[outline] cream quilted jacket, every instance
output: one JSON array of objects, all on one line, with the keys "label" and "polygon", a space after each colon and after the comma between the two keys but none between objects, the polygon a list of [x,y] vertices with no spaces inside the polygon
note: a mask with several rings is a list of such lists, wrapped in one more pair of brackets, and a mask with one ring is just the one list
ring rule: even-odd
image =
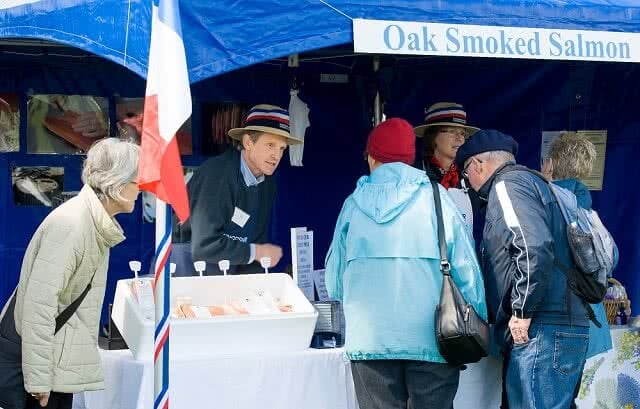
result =
[{"label": "cream quilted jacket", "polygon": [[[91,188],[85,185],[78,196],[70,200],[53,211],[42,223],[31,240],[25,254],[18,286],[15,313],[16,330],[22,336],[22,352],[25,389],[31,393],[52,391],[70,393],[104,388],[102,369],[97,349],[99,322],[104,295],[110,248],[124,240],[122,230],[118,223],[108,215],[103,206]],[[91,289],[77,311],[54,337],[55,317],[80,295],[93,276],[93,283]]]}]

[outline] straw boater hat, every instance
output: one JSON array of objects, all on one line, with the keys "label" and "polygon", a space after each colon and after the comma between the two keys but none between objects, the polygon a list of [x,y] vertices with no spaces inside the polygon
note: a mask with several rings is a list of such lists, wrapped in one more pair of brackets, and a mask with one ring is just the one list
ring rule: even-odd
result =
[{"label": "straw boater hat", "polygon": [[466,139],[481,129],[467,125],[467,116],[463,106],[461,104],[445,102],[439,102],[425,109],[425,117],[424,124],[415,128],[414,131],[417,137],[423,137],[427,128],[434,126],[448,126],[465,128],[466,132]]},{"label": "straw boater hat", "polygon": [[290,135],[289,118],[289,112],[285,109],[274,105],[264,104],[260,104],[251,108],[248,114],[243,128],[234,128],[228,131],[228,135],[233,139],[241,141],[244,134],[248,131],[259,131],[284,137],[288,145],[302,144],[303,140],[296,136]]}]

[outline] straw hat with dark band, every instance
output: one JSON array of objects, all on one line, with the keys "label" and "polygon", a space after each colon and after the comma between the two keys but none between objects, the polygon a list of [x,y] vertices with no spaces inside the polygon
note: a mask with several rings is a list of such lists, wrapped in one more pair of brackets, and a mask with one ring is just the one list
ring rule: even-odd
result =
[{"label": "straw hat with dark band", "polygon": [[242,128],[234,128],[228,131],[229,137],[236,140],[241,141],[244,134],[248,131],[258,131],[280,136],[284,137],[289,145],[299,144],[303,143],[303,140],[290,134],[289,119],[289,114],[287,110],[274,105],[262,104],[253,107],[249,112],[245,121],[245,126]]},{"label": "straw hat with dark band", "polygon": [[432,105],[432,106],[425,110],[425,120],[423,125],[414,128],[414,131],[417,137],[423,137],[427,128],[435,126],[442,126],[461,127],[466,129],[466,139],[481,129],[467,125],[467,116],[463,106],[457,103],[441,102]]}]

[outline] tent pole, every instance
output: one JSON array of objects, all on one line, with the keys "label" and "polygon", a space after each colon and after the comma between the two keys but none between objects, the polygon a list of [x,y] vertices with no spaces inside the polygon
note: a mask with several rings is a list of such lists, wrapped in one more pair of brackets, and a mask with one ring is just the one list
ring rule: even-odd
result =
[{"label": "tent pole", "polygon": [[[376,95],[374,101],[374,126],[377,126],[382,120],[382,105],[379,90],[376,90]],[[380,65],[380,60],[379,56],[373,56],[373,66],[374,74],[378,72]]]}]

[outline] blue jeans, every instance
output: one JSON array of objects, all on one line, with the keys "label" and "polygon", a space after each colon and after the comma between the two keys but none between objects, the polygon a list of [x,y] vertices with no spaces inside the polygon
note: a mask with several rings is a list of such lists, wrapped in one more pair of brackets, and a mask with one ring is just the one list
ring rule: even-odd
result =
[{"label": "blue jeans", "polygon": [[574,391],[580,379],[586,358],[586,354],[589,343],[589,327],[539,324],[532,323],[529,332],[529,342],[522,345],[514,345],[508,356],[508,360],[506,372],[506,390],[509,409],[568,409],[573,400]]}]

